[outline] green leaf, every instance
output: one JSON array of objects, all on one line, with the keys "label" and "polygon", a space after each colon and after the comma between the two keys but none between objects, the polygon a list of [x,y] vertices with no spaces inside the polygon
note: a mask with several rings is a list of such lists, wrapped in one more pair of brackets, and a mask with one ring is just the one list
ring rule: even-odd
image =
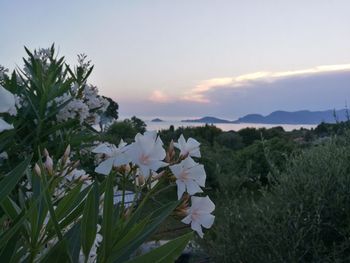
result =
[{"label": "green leaf", "polygon": [[17,232],[22,226],[26,218],[25,216],[26,216],[25,210],[22,210],[22,211],[16,218],[12,223],[12,226],[8,229],[0,234],[0,248],[4,247],[9,241]]},{"label": "green leaf", "polygon": [[18,235],[19,234],[16,234],[9,240],[4,248],[1,252],[0,257],[0,262],[9,262],[9,261],[13,256],[18,248],[17,243],[19,242]]},{"label": "green leaf", "polygon": [[47,205],[48,210],[50,215],[50,220],[52,220],[53,226],[59,240],[61,240],[63,239],[62,232],[63,228],[60,228],[55,211],[53,205],[51,198],[51,196],[48,189],[48,183],[45,176],[43,176],[42,179],[44,191],[43,190],[44,196],[44,198]]},{"label": "green leaf", "polygon": [[9,197],[9,196],[5,198],[1,204],[1,207],[5,212],[11,219],[12,220],[14,220],[18,215],[21,211],[21,210],[15,202]]},{"label": "green leaf", "polygon": [[[113,246],[113,251],[112,258],[113,262],[122,262],[129,259],[130,255],[143,243],[151,237],[151,235],[155,233],[159,226],[172,212],[178,205],[180,201],[174,201],[176,202],[171,202],[165,205],[153,212],[151,217],[148,223],[143,230],[136,234],[132,231],[130,231],[124,235],[123,234],[124,238]],[[120,242],[124,242],[123,240],[127,239],[132,240],[126,244],[121,245]]]},{"label": "green leaf", "polygon": [[31,159],[31,157],[29,157],[17,166],[10,172],[8,173],[2,181],[0,181],[0,203],[2,203],[4,199],[8,196],[15,187],[19,181],[22,177],[25,171],[30,163]]},{"label": "green leaf", "polygon": [[77,185],[66,194],[59,202],[56,209],[55,210],[56,215],[58,220],[60,220],[69,213],[70,209],[76,202],[79,196],[82,184],[83,183],[80,183]]},{"label": "green leaf", "polygon": [[68,250],[72,260],[72,262],[79,262],[80,249],[81,245],[81,225],[80,223],[76,223],[65,235],[64,238],[67,239],[68,243]]},{"label": "green leaf", "polygon": [[112,232],[114,222],[113,221],[114,214],[113,211],[113,181],[114,175],[112,171],[108,176],[106,182],[106,188],[104,198],[103,216],[102,225],[102,234],[103,238],[101,246],[102,258],[102,262],[107,261],[111,252],[111,249],[113,245],[113,230]]},{"label": "green leaf", "polygon": [[96,237],[97,229],[97,225],[99,209],[99,195],[96,181],[93,188],[90,191],[87,198],[84,209],[81,225],[81,231],[82,247],[84,254],[86,258],[88,257],[92,246]]},{"label": "green leaf", "polygon": [[62,239],[64,240],[61,240],[52,247],[48,252],[40,261],[42,263],[55,263],[68,262],[72,262],[72,261],[67,250],[68,245],[68,241],[66,239]]},{"label": "green leaf", "polygon": [[128,263],[143,263],[147,262],[158,263],[173,263],[181,254],[188,243],[192,238],[194,233],[190,232],[171,241],[141,256],[135,258],[127,262]]}]

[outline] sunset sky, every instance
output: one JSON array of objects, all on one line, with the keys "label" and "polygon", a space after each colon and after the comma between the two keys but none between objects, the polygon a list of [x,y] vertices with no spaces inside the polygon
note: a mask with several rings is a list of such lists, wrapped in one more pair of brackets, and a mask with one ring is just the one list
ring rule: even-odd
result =
[{"label": "sunset sky", "polygon": [[111,97],[120,104],[120,114],[124,116],[189,117],[209,115],[232,119],[248,113],[258,113],[267,114],[275,110],[314,110],[339,109],[350,103],[350,1],[295,0],[291,1],[266,0],[228,1],[217,0],[99,1],[41,1],[0,0],[0,64],[12,69],[22,65],[21,57],[25,55],[23,45],[30,48],[47,47],[54,42],[58,48],[60,54],[66,56],[68,63],[75,63],[77,53],[86,53],[96,66],[90,82],[98,86],[101,94]]}]

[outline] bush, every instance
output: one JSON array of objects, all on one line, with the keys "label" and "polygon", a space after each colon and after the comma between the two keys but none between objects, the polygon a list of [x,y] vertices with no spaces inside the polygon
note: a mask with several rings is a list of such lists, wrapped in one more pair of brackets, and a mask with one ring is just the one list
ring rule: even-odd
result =
[{"label": "bush", "polygon": [[[193,235],[190,227],[203,237],[202,227],[209,228],[215,222],[212,213],[216,205],[207,197],[197,195],[205,185],[206,176],[204,166],[194,161],[190,156],[200,158],[199,142],[192,138],[186,140],[181,136],[178,144],[171,144],[166,151],[157,132],[145,132],[145,122],[135,117],[113,126],[107,131],[110,141],[118,143],[118,146],[105,142],[105,128],[118,117],[118,104],[112,100],[100,95],[96,86],[88,84],[87,80],[93,68],[85,55],[78,56],[78,65],[72,69],[56,53],[53,45],[50,49],[42,49],[31,52],[26,49],[29,59],[24,59],[25,69],[18,69],[10,75],[1,74],[0,81],[0,262],[165,262],[175,262]],[[168,218],[191,226],[182,226],[183,233],[174,232],[175,238],[166,244],[141,255],[143,244],[158,237],[157,232]],[[167,199],[157,200],[159,193],[168,194]],[[121,136],[126,136],[130,144],[119,142]],[[179,149],[176,154],[174,147]]]},{"label": "bush", "polygon": [[278,176],[279,184],[269,189],[260,189],[260,195],[254,195],[246,189],[239,189],[240,179],[234,176],[229,180],[220,180],[222,190],[217,200],[217,223],[211,234],[211,239],[206,245],[211,256],[215,262],[350,262],[350,242],[349,238],[350,222],[350,150],[349,139],[347,138],[335,139],[325,144],[306,151],[290,160],[285,171]]},{"label": "bush", "polygon": [[126,119],[122,121],[115,122],[109,126],[105,133],[102,135],[103,139],[104,140],[110,142],[110,143],[119,144],[120,140],[122,139],[126,141],[127,142],[131,142],[137,133],[144,133],[146,130],[146,125],[142,120],[137,118],[134,116],[130,119]]}]

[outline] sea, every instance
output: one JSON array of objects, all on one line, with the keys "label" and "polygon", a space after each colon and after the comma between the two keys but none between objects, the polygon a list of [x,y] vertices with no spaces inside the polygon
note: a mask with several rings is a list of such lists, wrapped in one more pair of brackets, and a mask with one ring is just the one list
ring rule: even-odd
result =
[{"label": "sea", "polygon": [[[280,126],[286,131],[297,130],[301,128],[309,129],[314,128],[318,125],[300,124],[269,124],[249,123],[214,123],[214,125],[224,131],[237,131],[241,129],[249,127],[256,128],[270,128]],[[147,125],[147,130],[158,130],[156,131],[167,129],[172,125],[173,125],[175,129],[179,127],[194,127],[205,126],[207,123],[193,122],[184,122],[173,120],[165,120],[161,122],[153,122],[150,120],[144,120]]]}]

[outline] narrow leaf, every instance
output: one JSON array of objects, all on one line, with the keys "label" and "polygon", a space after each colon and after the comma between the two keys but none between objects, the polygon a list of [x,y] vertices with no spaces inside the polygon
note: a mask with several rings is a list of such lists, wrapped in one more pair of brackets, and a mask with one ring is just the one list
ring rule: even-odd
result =
[{"label": "narrow leaf", "polygon": [[158,263],[173,263],[181,254],[185,248],[186,246],[193,236],[193,232],[190,232],[171,241],[143,255],[133,259],[127,262],[128,263],[143,263],[147,262]]}]

